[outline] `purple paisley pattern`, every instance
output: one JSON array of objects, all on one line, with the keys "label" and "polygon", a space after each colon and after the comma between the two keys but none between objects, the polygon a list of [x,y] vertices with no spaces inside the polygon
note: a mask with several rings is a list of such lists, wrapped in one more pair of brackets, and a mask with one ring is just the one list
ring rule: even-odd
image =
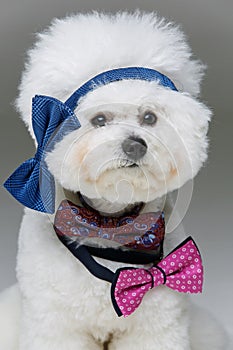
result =
[{"label": "purple paisley pattern", "polygon": [[130,248],[144,251],[148,250],[152,251],[157,249],[162,244],[165,233],[165,225],[163,212],[139,214],[132,214],[128,216],[110,217],[101,216],[98,212],[84,207],[79,206],[67,200],[63,200],[59,206],[55,217],[54,226],[55,230],[58,235],[65,235],[70,237],[83,238],[99,238],[111,240],[123,246]]}]

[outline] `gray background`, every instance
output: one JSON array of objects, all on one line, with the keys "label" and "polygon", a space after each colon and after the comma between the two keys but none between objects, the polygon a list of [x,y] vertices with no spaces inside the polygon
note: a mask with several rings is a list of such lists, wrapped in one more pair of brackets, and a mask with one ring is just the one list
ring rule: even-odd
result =
[{"label": "gray background", "polygon": [[[41,30],[48,25],[53,17],[62,17],[68,13],[96,9],[110,11],[127,9],[132,10],[138,8],[149,11],[156,10],[159,14],[182,24],[196,56],[202,59],[209,67],[203,86],[203,98],[213,110],[215,116],[212,122],[209,134],[211,141],[209,159],[205,166],[195,180],[193,197],[187,214],[184,220],[186,231],[196,239],[202,251],[206,272],[204,293],[200,296],[193,298],[195,302],[206,307],[214,313],[216,317],[224,323],[230,332],[233,332],[232,317],[232,288],[233,244],[232,225],[233,207],[232,203],[233,191],[232,181],[233,177],[232,157],[233,149],[232,130],[233,126],[232,105],[232,77],[233,49],[232,45],[233,29],[233,0],[150,0],[124,0],[119,1],[97,0],[8,0],[0,2],[0,75],[1,99],[0,108],[1,118],[0,137],[1,167],[0,177],[1,182],[23,161],[33,155],[33,144],[23,124],[19,119],[12,105],[17,93],[17,87],[23,67],[25,52],[32,44],[34,40],[34,33]],[[1,225],[0,238],[0,291],[15,281],[15,269],[17,242],[17,237],[23,209],[2,187],[0,193],[0,221]]]}]

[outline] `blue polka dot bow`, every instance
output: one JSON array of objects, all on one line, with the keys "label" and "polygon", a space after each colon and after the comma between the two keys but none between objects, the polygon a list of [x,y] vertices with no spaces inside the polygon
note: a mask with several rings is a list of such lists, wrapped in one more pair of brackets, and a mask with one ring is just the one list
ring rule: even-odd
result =
[{"label": "blue polka dot bow", "polygon": [[57,142],[59,142],[66,134],[79,128],[80,124],[74,112],[81,98],[85,96],[88,92],[92,91],[100,86],[116,81],[129,79],[136,80],[156,81],[161,85],[172,90],[177,91],[176,87],[168,77],[155,70],[141,67],[128,67],[124,68],[115,69],[101,73],[88,81],[72,94],[65,103],[62,102],[52,97],[38,95],[33,98],[32,103],[32,123],[38,146],[35,156],[21,164],[7,180],[4,184],[5,188],[21,203],[27,207],[42,212],[53,213],[55,209],[55,184],[54,179],[46,164],[45,157],[46,153],[52,150]]}]

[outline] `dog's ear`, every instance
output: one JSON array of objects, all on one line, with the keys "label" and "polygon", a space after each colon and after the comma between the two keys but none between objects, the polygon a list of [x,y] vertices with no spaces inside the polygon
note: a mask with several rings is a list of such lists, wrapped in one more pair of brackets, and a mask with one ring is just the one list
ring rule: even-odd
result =
[{"label": "dog's ear", "polygon": [[178,188],[187,181],[194,178],[203,165],[207,158],[209,145],[207,133],[209,125],[212,115],[212,111],[204,104],[199,101],[195,98],[187,94],[178,93],[176,97],[173,101],[170,101],[170,120],[178,137],[183,145],[180,149],[180,159],[184,161],[180,171],[180,177],[184,179]]}]

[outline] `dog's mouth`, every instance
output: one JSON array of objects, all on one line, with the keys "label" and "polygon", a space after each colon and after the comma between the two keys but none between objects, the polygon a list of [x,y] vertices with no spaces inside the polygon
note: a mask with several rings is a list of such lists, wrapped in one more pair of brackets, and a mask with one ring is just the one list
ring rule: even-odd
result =
[{"label": "dog's mouth", "polygon": [[120,165],[120,168],[136,168],[140,166],[136,163],[130,162],[128,161],[124,164]]},{"label": "dog's mouth", "polygon": [[127,167],[134,168],[138,167],[138,164],[134,163],[132,164]]}]

